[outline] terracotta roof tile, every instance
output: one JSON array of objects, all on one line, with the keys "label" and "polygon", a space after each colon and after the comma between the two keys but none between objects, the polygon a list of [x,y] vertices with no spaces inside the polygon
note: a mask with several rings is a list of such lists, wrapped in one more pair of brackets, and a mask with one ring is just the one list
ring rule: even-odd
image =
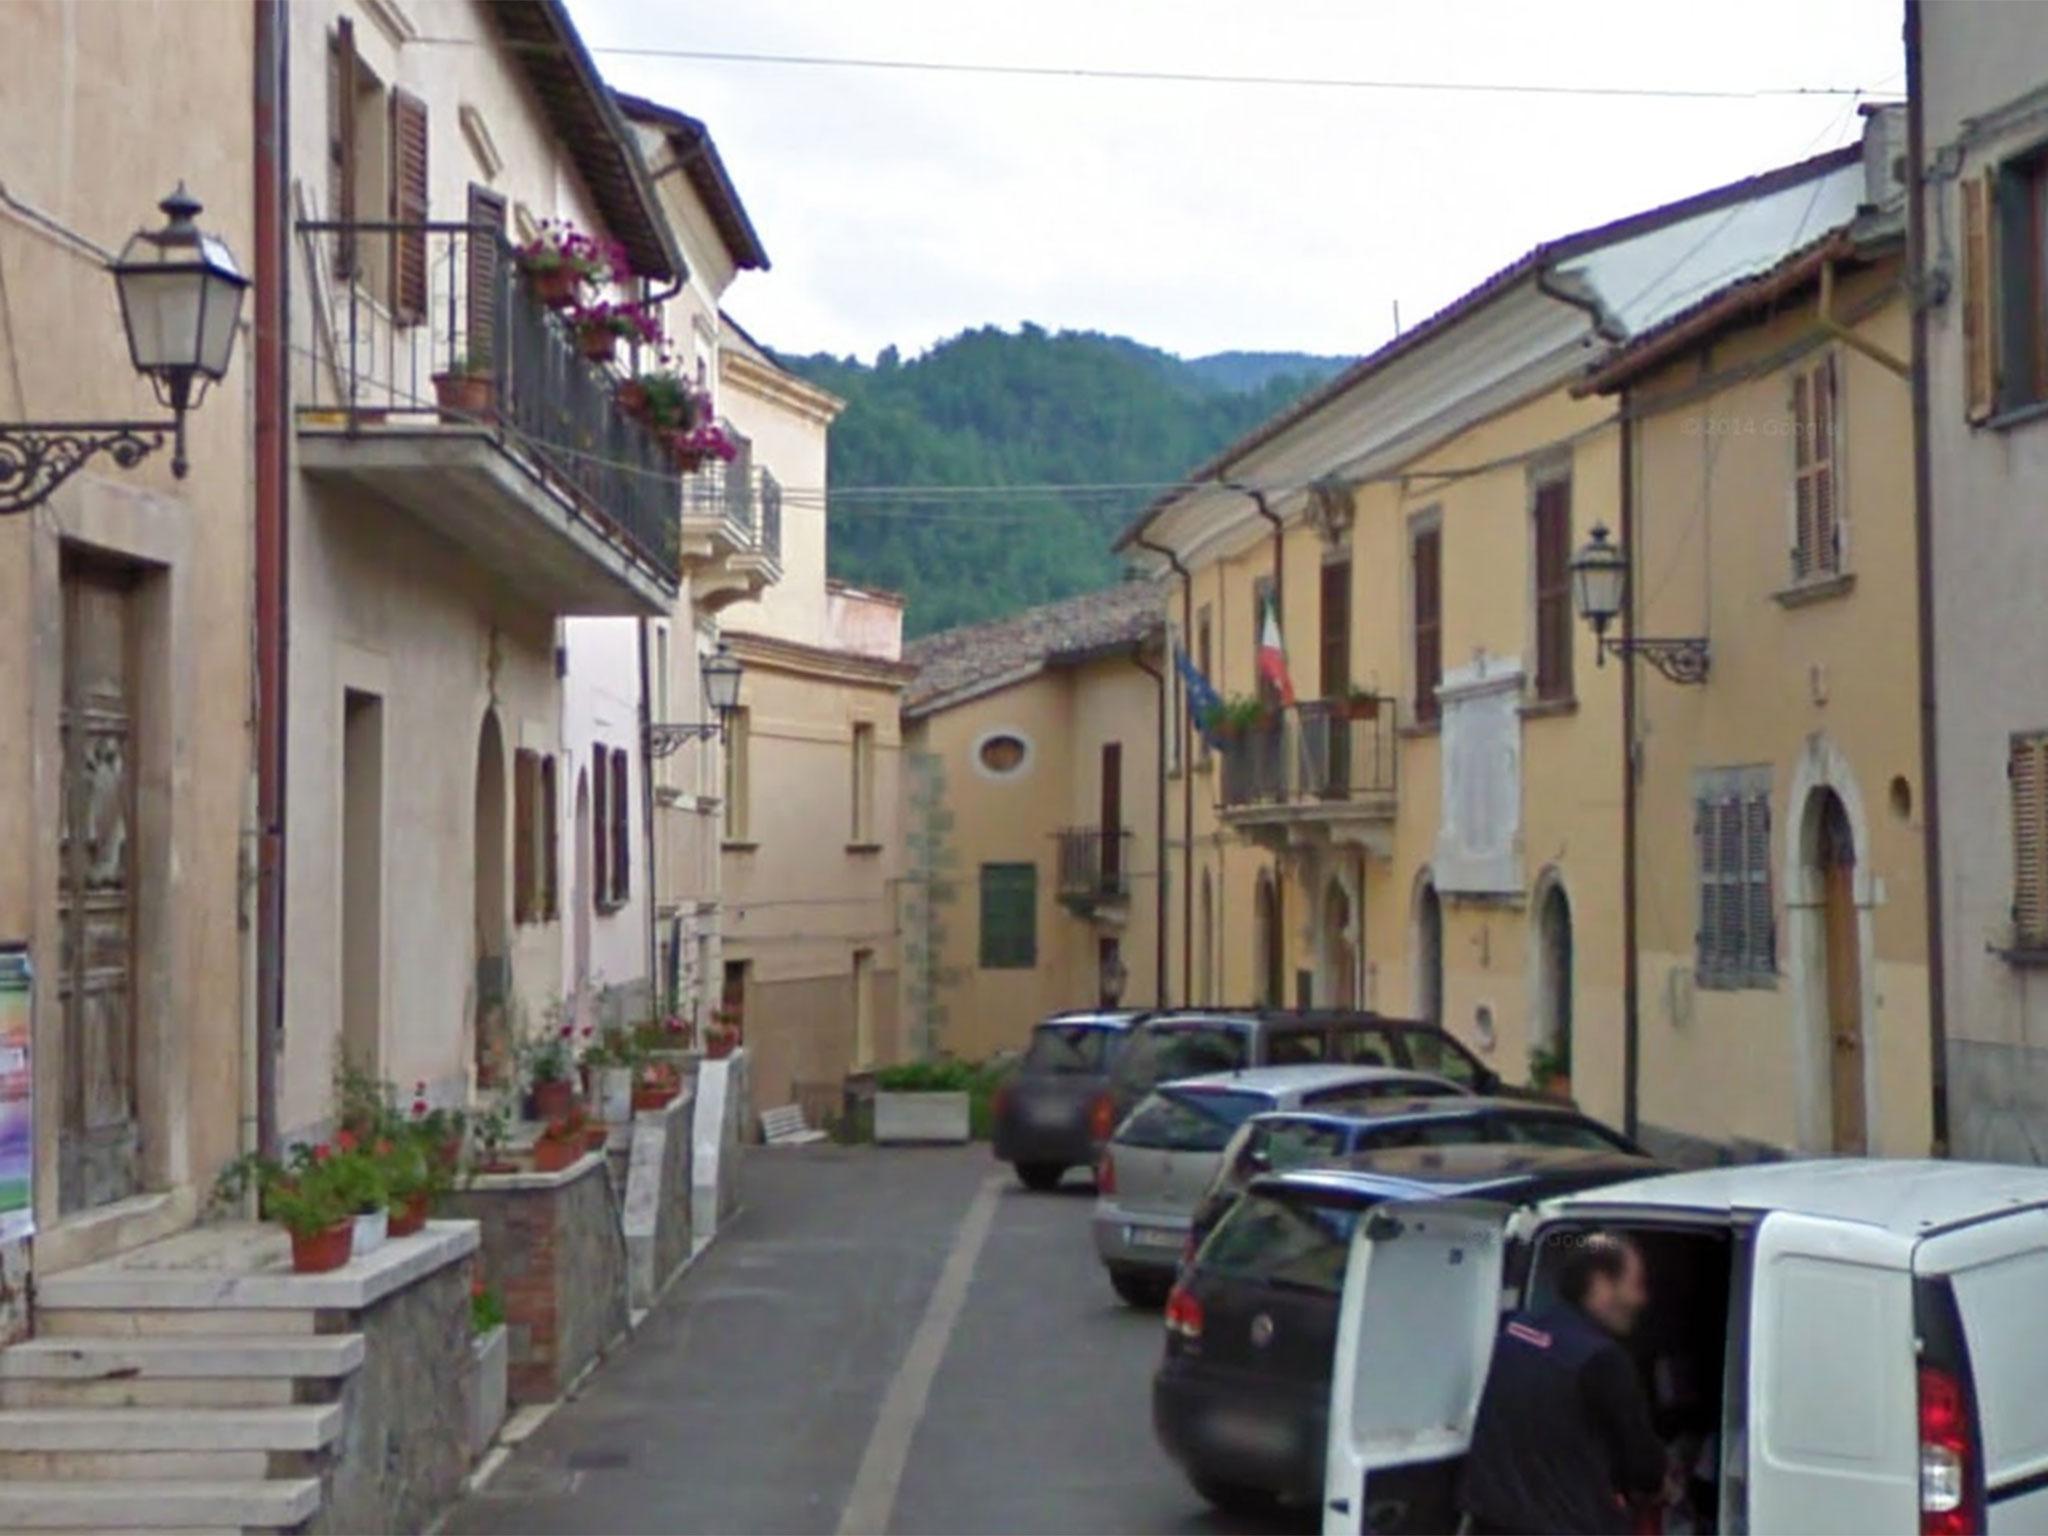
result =
[{"label": "terracotta roof tile", "polygon": [[904,660],[918,669],[905,695],[905,708],[915,711],[942,697],[1027,669],[1080,661],[1106,650],[1132,645],[1163,629],[1165,588],[1156,582],[1139,581],[1028,609],[1004,619],[942,631],[908,643]]}]

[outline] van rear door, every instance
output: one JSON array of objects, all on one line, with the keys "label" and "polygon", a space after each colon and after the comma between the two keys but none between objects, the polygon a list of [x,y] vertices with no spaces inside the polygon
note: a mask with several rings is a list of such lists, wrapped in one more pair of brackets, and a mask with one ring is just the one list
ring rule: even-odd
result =
[{"label": "van rear door", "polygon": [[1341,1306],[1330,1409],[1323,1530],[1331,1536],[1422,1528],[1435,1514],[1415,1506],[1440,1501],[1465,1451],[1491,1356],[1502,1303],[1509,1205],[1483,1201],[1401,1202],[1377,1208],[1360,1221],[1354,1234]]},{"label": "van rear door", "polygon": [[1758,1533],[1911,1531],[1920,1520],[1914,1316],[1909,1254],[1896,1235],[1876,1227],[1773,1210],[1758,1225],[1753,1253],[1748,1374],[1747,1528]]}]

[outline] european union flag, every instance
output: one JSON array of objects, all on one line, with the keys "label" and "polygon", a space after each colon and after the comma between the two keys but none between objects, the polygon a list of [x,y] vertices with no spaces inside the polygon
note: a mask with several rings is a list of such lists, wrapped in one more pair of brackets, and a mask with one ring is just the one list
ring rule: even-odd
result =
[{"label": "european union flag", "polygon": [[1212,748],[1221,746],[1220,738],[1214,733],[1213,725],[1222,702],[1214,687],[1193,662],[1184,646],[1176,643],[1174,650],[1175,664],[1183,680],[1190,718],[1204,741]]}]

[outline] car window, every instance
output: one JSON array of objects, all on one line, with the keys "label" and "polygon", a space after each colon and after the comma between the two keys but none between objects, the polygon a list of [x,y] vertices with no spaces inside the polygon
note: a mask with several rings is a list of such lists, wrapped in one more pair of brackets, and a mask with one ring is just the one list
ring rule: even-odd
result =
[{"label": "car window", "polygon": [[1468,1089],[1476,1086],[1483,1071],[1476,1059],[1447,1035],[1433,1030],[1416,1029],[1404,1032],[1404,1043],[1407,1048],[1408,1066],[1415,1070],[1441,1075]]},{"label": "car window", "polygon": [[1365,1127],[1358,1133],[1353,1145],[1355,1151],[1368,1152],[1394,1148],[1464,1145],[1494,1140],[1494,1133],[1483,1117],[1462,1115]]},{"label": "car window", "polygon": [[1128,1146],[1181,1151],[1222,1152],[1238,1126],[1252,1115],[1273,1107],[1264,1094],[1226,1090],[1167,1089],[1150,1094],[1133,1112],[1117,1134],[1116,1142]]},{"label": "car window", "polygon": [[1045,1023],[1036,1027],[1025,1060],[1027,1069],[1050,1074],[1090,1074],[1103,1071],[1112,1032],[1099,1026],[1085,1024]]},{"label": "car window", "polygon": [[1270,1065],[1293,1065],[1322,1063],[1328,1058],[1328,1045],[1321,1032],[1296,1030],[1268,1032],[1265,1061]]},{"label": "car window", "polygon": [[1306,1289],[1335,1296],[1341,1292],[1352,1234],[1362,1210],[1352,1205],[1322,1205],[1303,1199],[1253,1195],[1238,1202],[1200,1251],[1199,1266],[1204,1272],[1240,1280]]},{"label": "car window", "polygon": [[1598,1151],[1631,1150],[1624,1139],[1595,1122],[1576,1116],[1556,1114],[1502,1114],[1491,1117],[1496,1130],[1494,1139],[1527,1144]]},{"label": "car window", "polygon": [[1117,1061],[1117,1075],[1123,1081],[1147,1086],[1194,1076],[1239,1070],[1249,1065],[1247,1044],[1243,1031],[1222,1024],[1216,1025],[1139,1031]]},{"label": "car window", "polygon": [[1348,1109],[1362,1110],[1391,1099],[1415,1100],[1449,1096],[1462,1096],[1454,1085],[1396,1078],[1375,1082],[1348,1084],[1303,1095],[1302,1105],[1326,1112],[1341,1113]]},{"label": "car window", "polygon": [[1260,1128],[1258,1133],[1265,1142],[1266,1166],[1270,1171],[1281,1172],[1322,1163],[1346,1151],[1349,1139],[1348,1127],[1317,1121],[1287,1121]]},{"label": "car window", "polygon": [[1337,1032],[1334,1044],[1336,1060],[1350,1065],[1392,1067],[1402,1064],[1389,1031],[1383,1028],[1367,1026],[1342,1028]]}]

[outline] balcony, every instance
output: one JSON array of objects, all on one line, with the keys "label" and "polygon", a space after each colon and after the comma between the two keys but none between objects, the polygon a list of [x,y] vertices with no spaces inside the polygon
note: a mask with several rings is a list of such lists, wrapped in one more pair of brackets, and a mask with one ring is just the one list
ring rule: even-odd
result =
[{"label": "balcony", "polygon": [[1065,828],[1056,833],[1058,848],[1058,899],[1078,915],[1116,920],[1128,910],[1132,835],[1129,830],[1095,827]]},{"label": "balcony", "polygon": [[552,614],[666,614],[679,584],[681,474],[664,444],[614,402],[615,371],[583,357],[566,322],[541,303],[500,232],[461,224],[307,222],[298,225],[304,262],[294,264],[313,297],[295,374],[299,465],[311,477],[360,491],[402,509],[453,542],[492,574]]},{"label": "balcony", "polygon": [[1306,701],[1277,710],[1264,722],[1230,738],[1219,747],[1222,819],[1263,844],[1279,847],[1322,841],[1353,845],[1384,854],[1391,852],[1392,821],[1397,807],[1398,741],[1395,700],[1386,696],[1366,695],[1347,700]]},{"label": "balcony", "polygon": [[733,461],[709,464],[686,476],[683,492],[682,551],[696,606],[713,613],[735,602],[756,598],[782,576],[782,491],[771,472],[753,465],[751,444],[727,424],[720,424],[741,449]]}]

